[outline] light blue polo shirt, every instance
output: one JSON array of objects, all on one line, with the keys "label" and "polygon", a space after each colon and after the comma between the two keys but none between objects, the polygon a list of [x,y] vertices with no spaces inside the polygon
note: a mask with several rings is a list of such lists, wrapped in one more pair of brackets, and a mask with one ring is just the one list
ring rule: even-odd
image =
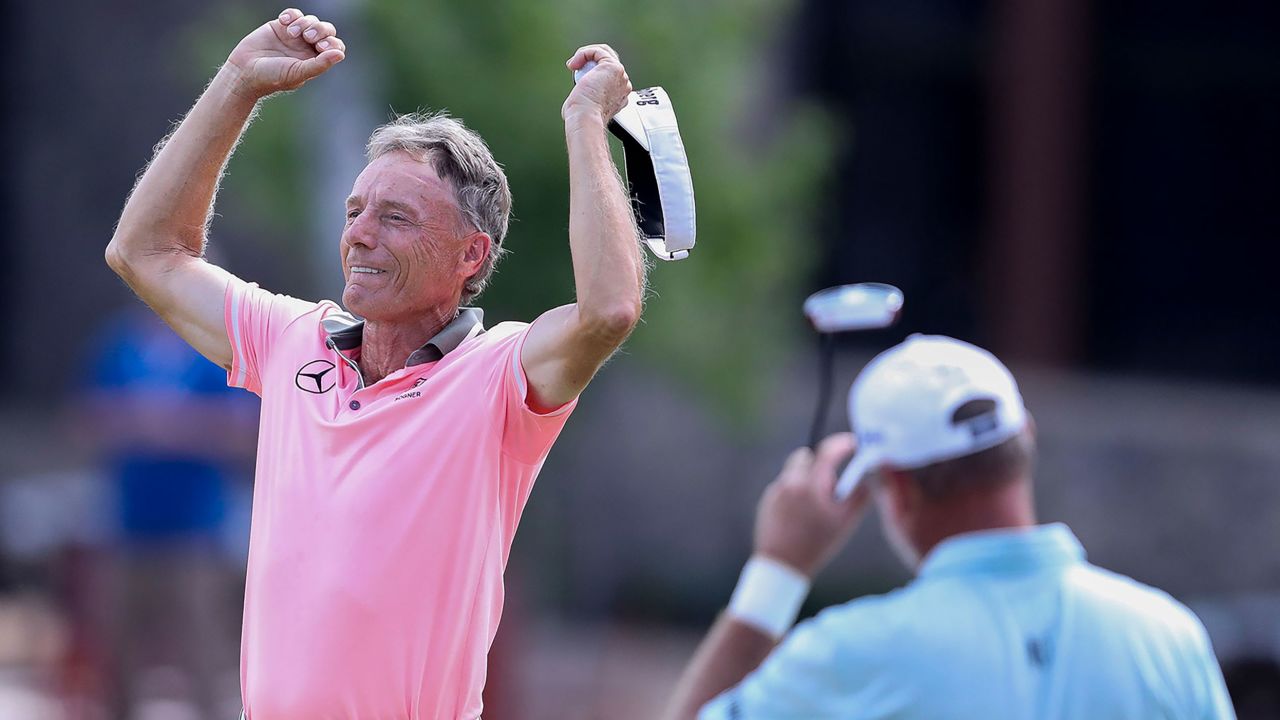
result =
[{"label": "light blue polo shirt", "polygon": [[1161,591],[1086,563],[1084,550],[1066,525],[1052,524],[1025,530],[986,531],[951,537],[929,553],[916,579],[900,590],[835,606],[796,627],[754,673],[702,709],[700,720],[814,720],[830,718],[1081,720],[1181,718],[1235,718],[1220,671],[1202,624],[1191,611]]}]

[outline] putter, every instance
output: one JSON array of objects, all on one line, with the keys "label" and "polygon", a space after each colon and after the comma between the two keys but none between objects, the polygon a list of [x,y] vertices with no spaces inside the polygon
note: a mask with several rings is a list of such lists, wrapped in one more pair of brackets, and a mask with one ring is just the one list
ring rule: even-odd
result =
[{"label": "putter", "polygon": [[804,313],[819,335],[819,392],[809,438],[809,448],[815,449],[825,430],[833,379],[834,339],[836,334],[841,333],[889,327],[897,321],[904,303],[904,296],[901,290],[891,285],[879,283],[859,283],[825,289],[809,296],[803,304]]}]

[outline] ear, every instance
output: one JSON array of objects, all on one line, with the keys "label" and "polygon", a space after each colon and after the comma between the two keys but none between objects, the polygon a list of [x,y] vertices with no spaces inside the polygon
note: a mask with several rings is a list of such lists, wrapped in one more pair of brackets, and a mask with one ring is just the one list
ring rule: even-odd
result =
[{"label": "ear", "polygon": [[881,468],[881,481],[889,495],[888,499],[895,515],[904,527],[910,527],[915,516],[919,513],[923,498],[919,487],[909,472],[891,468]]},{"label": "ear", "polygon": [[463,260],[463,274],[468,277],[474,276],[480,269],[489,255],[491,248],[491,239],[485,232],[476,232],[467,237]]}]

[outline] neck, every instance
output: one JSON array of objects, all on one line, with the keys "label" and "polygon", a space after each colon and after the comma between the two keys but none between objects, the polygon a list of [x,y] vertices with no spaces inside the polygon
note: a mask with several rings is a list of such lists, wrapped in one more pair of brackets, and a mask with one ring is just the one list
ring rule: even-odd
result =
[{"label": "neck", "polygon": [[358,364],[367,385],[372,385],[396,370],[404,368],[410,355],[438,333],[456,317],[458,310],[456,305],[438,307],[419,317],[402,320],[379,320],[366,319],[363,334]]},{"label": "neck", "polygon": [[1030,478],[1023,478],[996,488],[966,493],[942,502],[930,503],[922,511],[913,533],[913,543],[922,561],[932,549],[947,538],[964,533],[997,529],[1029,528],[1037,524]]}]

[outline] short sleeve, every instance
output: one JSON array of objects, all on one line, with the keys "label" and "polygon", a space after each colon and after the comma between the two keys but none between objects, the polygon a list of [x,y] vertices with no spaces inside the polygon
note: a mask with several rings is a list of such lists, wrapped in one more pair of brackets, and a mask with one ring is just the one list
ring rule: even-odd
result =
[{"label": "short sleeve", "polygon": [[246,283],[234,278],[228,283],[224,301],[224,312],[226,329],[232,349],[232,362],[227,374],[227,385],[242,388],[261,395],[261,372],[265,367],[274,344],[287,326],[302,315],[316,308],[317,304],[266,291],[258,287],[256,283]]},{"label": "short sleeve", "polygon": [[868,609],[856,603],[829,609],[796,627],[757,669],[736,686],[711,701],[699,711],[698,720],[800,720],[877,718],[892,717],[903,701],[904,695],[885,671],[894,654],[875,612],[864,612]]},{"label": "short sleeve", "polygon": [[1187,670],[1190,675],[1187,684],[1193,694],[1192,702],[1196,705],[1188,716],[1204,720],[1235,720],[1236,716],[1221,669],[1214,652],[1207,632],[1200,621],[1191,611],[1187,610],[1192,626],[1189,635],[1190,651],[1186,656],[1188,665]]},{"label": "short sleeve", "polygon": [[577,398],[549,412],[539,413],[531,409],[527,402],[528,380],[521,362],[522,349],[531,324],[515,335],[515,341],[508,345],[510,354],[504,361],[503,382],[506,405],[503,432],[503,452],[516,461],[527,464],[537,464],[543,461],[577,403]]}]

